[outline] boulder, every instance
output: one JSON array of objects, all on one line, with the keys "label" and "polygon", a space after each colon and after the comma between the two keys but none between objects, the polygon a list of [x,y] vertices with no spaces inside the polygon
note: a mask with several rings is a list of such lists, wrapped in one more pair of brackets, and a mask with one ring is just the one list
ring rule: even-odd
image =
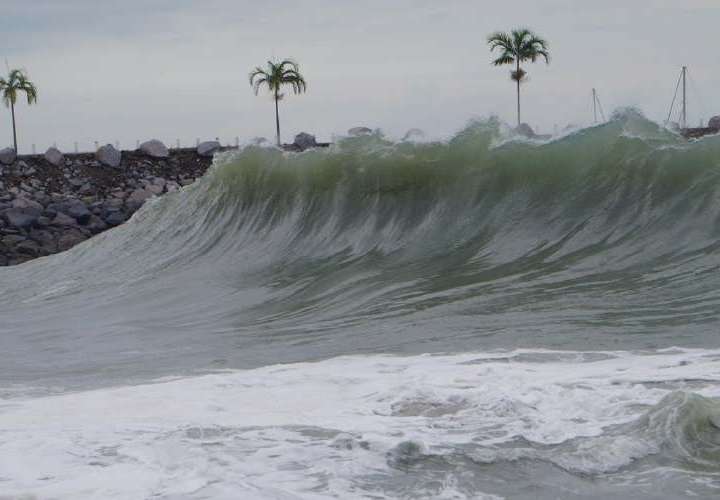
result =
[{"label": "boulder", "polygon": [[107,224],[111,226],[116,226],[121,224],[125,222],[128,218],[123,213],[119,211],[115,211],[108,214],[104,219]]},{"label": "boulder", "polygon": [[67,201],[48,205],[48,210],[64,214],[74,219],[80,224],[87,224],[92,214],[81,200],[76,199],[72,199]]},{"label": "boulder", "polygon": [[19,229],[32,227],[36,222],[40,216],[40,211],[30,208],[12,208],[4,211],[2,214],[3,219],[11,226]]},{"label": "boulder", "polygon": [[69,249],[88,238],[80,231],[76,229],[71,229],[64,232],[60,237],[58,241],[58,251],[64,251]]},{"label": "boulder", "polygon": [[23,176],[28,177],[34,175],[38,171],[34,167],[29,165],[23,161],[19,161],[15,168],[17,173]]},{"label": "boulder", "polygon": [[154,177],[156,178],[144,179],[142,183],[145,189],[151,192],[156,195],[162,194],[165,190],[166,180],[160,177]]},{"label": "boulder", "polygon": [[117,198],[114,198],[103,201],[100,208],[101,208],[102,212],[114,212],[118,211],[122,209],[124,203],[122,199]]},{"label": "boulder", "polygon": [[47,161],[54,166],[58,167],[63,165],[65,160],[63,153],[58,150],[58,149],[54,147],[50,147],[45,153],[44,157],[46,161]]},{"label": "boulder", "polygon": [[709,120],[708,124],[708,128],[717,129],[715,130],[720,130],[720,116],[714,116]]},{"label": "boulder", "polygon": [[421,130],[417,128],[412,128],[406,133],[402,140],[408,142],[413,142],[423,140],[426,134]]},{"label": "boulder", "polygon": [[529,124],[525,123],[521,123],[515,130],[515,132],[519,135],[521,135],[528,138],[532,138],[536,136],[535,132],[534,131],[530,126]]},{"label": "boulder", "polygon": [[72,217],[61,212],[58,212],[56,216],[53,219],[51,223],[54,226],[73,226],[77,225],[77,221]]},{"label": "boulder", "polygon": [[11,148],[0,149],[0,164],[9,165],[13,164],[17,157],[15,150]]},{"label": "boulder", "polygon": [[107,229],[107,224],[100,218],[94,215],[92,215],[86,227],[89,230],[93,233],[98,233],[103,231]]},{"label": "boulder", "polygon": [[36,257],[40,255],[40,249],[38,243],[32,240],[27,240],[27,239],[15,245],[15,251],[20,254],[25,255],[32,257]]},{"label": "boulder", "polygon": [[302,150],[304,150],[318,146],[315,136],[304,132],[301,132],[295,136],[293,144]]},{"label": "boulder", "polygon": [[348,135],[351,136],[355,136],[353,137],[368,135],[372,134],[372,130],[370,128],[361,126],[359,127],[354,127],[348,130]]},{"label": "boulder", "polygon": [[139,151],[153,158],[168,158],[169,154],[168,148],[160,141],[156,139],[152,139],[141,144],[139,148]]},{"label": "boulder", "polygon": [[132,192],[125,202],[127,206],[130,210],[134,211],[138,209],[143,205],[146,200],[154,195],[151,191],[144,189],[137,189]]},{"label": "boulder", "polygon": [[120,166],[122,156],[120,151],[118,151],[112,144],[107,144],[107,145],[100,147],[96,153],[96,157],[99,162],[104,165],[111,167],[116,168]]},{"label": "boulder", "polygon": [[10,234],[0,238],[0,242],[5,246],[10,247],[14,247],[27,239],[26,237],[20,235]]},{"label": "boulder", "polygon": [[57,245],[56,238],[53,233],[47,230],[34,230],[29,233],[29,238],[36,242],[41,246],[45,253],[53,253],[57,251]]},{"label": "boulder", "polygon": [[208,157],[213,156],[215,152],[221,148],[221,144],[216,141],[207,141],[200,143],[197,147],[197,154],[204,157]]},{"label": "boulder", "polygon": [[12,208],[19,208],[23,209],[28,208],[37,210],[42,212],[43,208],[43,205],[31,199],[27,198],[21,196],[12,201]]}]

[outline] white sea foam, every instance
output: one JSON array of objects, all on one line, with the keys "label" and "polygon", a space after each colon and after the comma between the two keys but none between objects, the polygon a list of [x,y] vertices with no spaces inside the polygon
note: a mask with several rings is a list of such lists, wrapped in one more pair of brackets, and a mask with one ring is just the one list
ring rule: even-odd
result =
[{"label": "white sea foam", "polygon": [[[475,460],[488,462],[528,452],[506,446],[519,439],[539,446],[554,445],[582,437],[600,437],[610,426],[631,422],[673,390],[686,390],[708,397],[720,397],[720,351],[676,349],[644,354],[623,352],[589,353],[520,350],[501,353],[449,355],[344,357],[313,363],[271,366],[258,369],[163,380],[147,385],[111,388],[36,398],[11,397],[0,401],[0,498],[77,499],[324,498],[394,498],[393,492],[382,489],[382,478],[394,474],[399,464],[472,444]],[[615,468],[649,452],[638,439],[622,436],[584,456],[583,445],[557,452],[551,461],[563,467],[592,473]],[[449,472],[442,485],[433,491],[416,491],[413,498],[465,498],[469,494],[458,488]],[[532,458],[544,458],[537,449]]]}]

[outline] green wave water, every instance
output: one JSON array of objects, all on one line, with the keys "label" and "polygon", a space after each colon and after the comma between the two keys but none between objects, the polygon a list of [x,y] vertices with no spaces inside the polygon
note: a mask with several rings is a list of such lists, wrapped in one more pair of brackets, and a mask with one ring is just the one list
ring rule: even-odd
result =
[{"label": "green wave water", "polygon": [[[331,148],[294,154],[253,146],[217,157],[211,171],[194,185],[146,204],[131,221],[59,255],[0,270],[0,397],[11,402],[0,408],[0,481],[13,495],[73,493],[75,497],[221,498],[241,492],[248,498],[476,498],[596,498],[627,494],[634,498],[677,498],[685,494],[712,495],[718,491],[720,338],[720,136],[689,143],[628,109],[607,123],[543,142],[514,137],[496,120],[475,121],[446,142],[394,142],[379,134],[339,139]],[[92,467],[128,471],[137,481],[117,485]],[[29,477],[13,456],[44,464],[53,473]],[[182,465],[154,452],[157,443],[182,452]],[[251,454],[263,465],[253,469],[245,458]],[[187,481],[172,480],[178,469]]]}]

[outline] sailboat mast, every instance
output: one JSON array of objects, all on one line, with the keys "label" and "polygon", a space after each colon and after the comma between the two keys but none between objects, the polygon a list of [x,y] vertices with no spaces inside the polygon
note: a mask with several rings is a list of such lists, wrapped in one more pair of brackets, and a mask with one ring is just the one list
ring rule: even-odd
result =
[{"label": "sailboat mast", "polygon": [[596,89],[594,88],[592,89],[593,101],[593,102],[594,123],[597,124],[597,98]]},{"label": "sailboat mast", "polygon": [[687,67],[683,65],[682,72],[682,89],[683,93],[682,106],[682,123],[681,128],[687,128],[687,112],[686,89],[686,81]]}]

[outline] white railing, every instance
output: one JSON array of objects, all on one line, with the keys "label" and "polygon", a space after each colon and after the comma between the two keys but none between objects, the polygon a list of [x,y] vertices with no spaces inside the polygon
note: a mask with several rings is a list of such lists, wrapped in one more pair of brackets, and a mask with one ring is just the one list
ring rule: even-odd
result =
[{"label": "white railing", "polygon": [[[102,145],[111,144],[118,150],[137,150],[144,141],[138,140],[135,141],[134,147],[130,148],[128,144],[122,144],[119,140],[109,141],[104,141],[96,140],[89,143],[85,142],[74,141],[71,148],[58,147],[58,142],[53,142],[49,147],[38,147],[34,142],[31,146],[31,155],[43,154],[50,147],[54,147],[67,154],[93,153],[99,149]],[[195,148],[202,142],[200,138],[196,138],[194,142],[188,143],[184,143],[178,138],[173,141],[164,142],[169,150],[178,150],[186,148]],[[233,140],[222,140],[218,137],[205,140],[213,140],[219,142],[225,147],[239,147],[240,143],[240,139],[237,135]],[[27,154],[21,151],[20,155]]]}]

